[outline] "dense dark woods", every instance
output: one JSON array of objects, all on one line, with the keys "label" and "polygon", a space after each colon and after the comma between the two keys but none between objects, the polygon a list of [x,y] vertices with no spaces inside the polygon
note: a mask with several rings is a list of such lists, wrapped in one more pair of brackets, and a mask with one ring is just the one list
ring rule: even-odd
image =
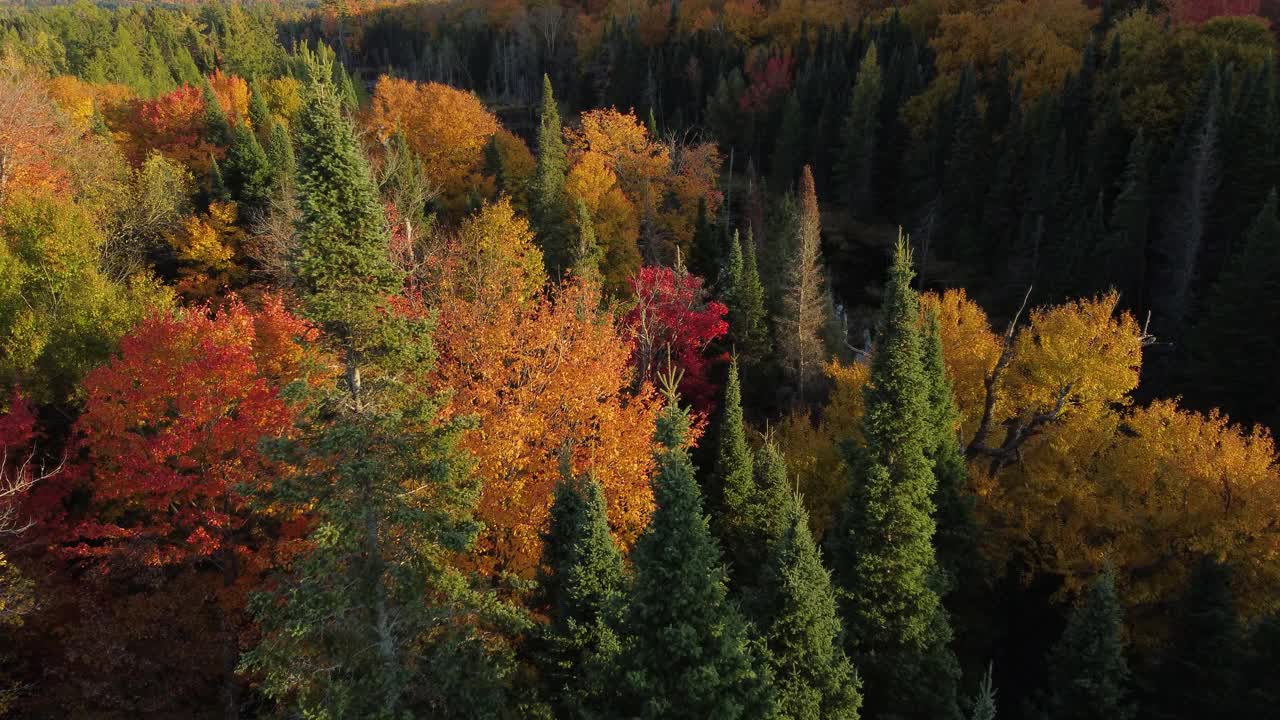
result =
[{"label": "dense dark woods", "polygon": [[437,2],[81,3],[0,4],[0,715],[29,718],[593,718],[983,720],[1280,718],[1280,469],[1270,428],[1280,426],[1280,78],[1272,1],[923,0],[902,5],[845,0],[444,0]]}]

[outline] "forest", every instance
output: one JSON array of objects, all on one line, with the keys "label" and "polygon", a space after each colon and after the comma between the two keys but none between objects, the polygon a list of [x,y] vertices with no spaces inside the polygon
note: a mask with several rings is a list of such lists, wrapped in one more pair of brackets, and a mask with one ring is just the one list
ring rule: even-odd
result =
[{"label": "forest", "polygon": [[1280,83],[1276,0],[292,0],[168,2],[0,2],[0,716],[39,719],[1024,720],[1194,720],[1280,718],[1280,385]]}]

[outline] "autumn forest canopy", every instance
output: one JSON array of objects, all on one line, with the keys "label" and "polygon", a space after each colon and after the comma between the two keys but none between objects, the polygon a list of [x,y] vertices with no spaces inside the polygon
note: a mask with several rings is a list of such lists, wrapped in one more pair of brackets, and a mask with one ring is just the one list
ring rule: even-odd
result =
[{"label": "autumn forest canopy", "polygon": [[738,720],[1194,720],[1280,717],[1280,381],[1280,103],[1275,0],[537,0],[101,3],[0,3],[0,716],[47,718]]}]

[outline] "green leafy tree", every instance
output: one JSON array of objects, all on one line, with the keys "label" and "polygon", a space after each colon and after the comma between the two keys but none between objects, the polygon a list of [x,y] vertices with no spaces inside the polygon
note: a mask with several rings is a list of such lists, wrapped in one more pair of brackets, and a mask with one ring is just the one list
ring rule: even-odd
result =
[{"label": "green leafy tree", "polygon": [[564,477],[557,486],[544,539],[545,569],[540,584],[549,619],[544,635],[541,657],[544,679],[559,717],[573,718],[604,717],[615,701],[610,681],[621,649],[616,627],[625,588],[623,558],[609,531],[605,499],[599,483],[589,476],[572,477],[566,467]]},{"label": "green leafy tree", "polygon": [[673,391],[668,392],[668,405],[659,418],[656,438],[660,447],[654,488],[656,508],[650,524],[633,549],[634,581],[625,622],[620,684],[625,696],[620,705],[632,716],[651,719],[775,718],[773,691],[768,671],[748,633],[748,626],[737,607],[730,601],[720,551],[708,527],[687,446],[689,412],[680,408]]},{"label": "green leafy tree", "polygon": [[877,327],[877,342],[863,396],[865,409],[862,426],[865,447],[855,449],[848,463],[853,473],[850,491],[830,540],[837,581],[843,592],[843,609],[852,655],[867,681],[867,710],[873,716],[892,711],[904,717],[952,718],[958,716],[954,684],[959,669],[947,646],[951,638],[949,621],[938,595],[937,564],[933,548],[935,479],[927,452],[937,437],[930,418],[929,383],[924,371],[918,300],[910,285],[913,273],[908,245],[900,240],[892,264]]},{"label": "green leafy tree", "polygon": [[449,559],[468,548],[478,526],[470,515],[479,491],[456,447],[457,429],[434,420],[438,399],[410,380],[431,368],[430,323],[391,306],[404,281],[388,259],[389,234],[370,172],[332,83],[313,80],[307,87],[297,129],[299,218],[291,263],[305,315],[321,329],[342,370],[335,382],[315,388],[293,438],[273,443],[274,453],[298,471],[275,482],[263,500],[305,506],[312,521],[308,546],[274,587],[251,603],[263,633],[261,643],[244,657],[243,668],[260,675],[267,696],[316,718],[501,717],[515,711],[502,689],[510,666],[495,659],[503,653],[481,630],[486,622],[517,622],[520,618],[472,590]]},{"label": "green leafy tree", "polygon": [[1128,701],[1129,669],[1124,655],[1122,613],[1116,591],[1114,573],[1108,569],[1099,576],[1090,587],[1084,604],[1073,611],[1062,636],[1052,650],[1049,662],[1051,691],[1049,703],[1050,717],[1065,720],[1107,718],[1123,720],[1132,716],[1133,710]]},{"label": "green leafy tree", "polygon": [[808,516],[798,496],[787,494],[780,515],[784,522],[780,535],[772,540],[761,589],[762,627],[778,697],[780,716],[793,720],[857,720],[861,703],[860,680],[845,653],[843,633],[831,580],[810,531]]}]

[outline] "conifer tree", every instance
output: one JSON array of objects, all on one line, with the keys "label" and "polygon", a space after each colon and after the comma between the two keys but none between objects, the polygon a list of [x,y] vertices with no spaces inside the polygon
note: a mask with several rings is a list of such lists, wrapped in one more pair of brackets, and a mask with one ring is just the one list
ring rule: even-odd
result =
[{"label": "conifer tree", "polygon": [[631,717],[668,720],[718,718],[729,720],[775,717],[775,703],[768,669],[748,634],[748,626],[736,605],[728,599],[726,576],[718,546],[710,532],[686,444],[689,430],[688,412],[680,408],[673,391],[668,390],[668,406],[659,417],[656,438],[659,445],[657,477],[653,481],[656,506],[651,522],[632,550],[634,579],[624,626],[625,637],[621,663],[622,706]]},{"label": "conifer tree", "polygon": [[623,558],[609,531],[604,495],[599,483],[589,476],[573,477],[566,466],[562,480],[557,486],[544,539],[546,571],[542,574],[540,586],[549,619],[542,641],[541,666],[558,717],[575,718],[604,717],[613,702],[610,675],[620,649],[616,627],[625,585]]},{"label": "conifer tree", "polygon": [[231,195],[219,163],[215,157],[210,157],[210,188],[209,195],[212,200],[226,201],[231,199]]},{"label": "conifer tree", "polygon": [[1073,610],[1062,636],[1052,650],[1049,663],[1051,688],[1049,715],[1056,720],[1080,720],[1102,718],[1114,718],[1121,720],[1132,716],[1132,709],[1127,701],[1129,672],[1123,651],[1122,630],[1122,612],[1116,592],[1114,575],[1109,568],[1101,574],[1090,587],[1084,605]]},{"label": "conifer tree", "polygon": [[243,123],[231,130],[231,143],[227,151],[225,162],[224,180],[232,196],[248,216],[253,217],[265,211],[270,200],[272,185],[272,170],[268,158],[255,133]]},{"label": "conifer tree", "polygon": [[1230,567],[1206,556],[1196,567],[1175,615],[1172,636],[1161,660],[1152,694],[1142,709],[1158,720],[1204,719],[1213,720],[1248,717],[1240,712],[1238,703],[1245,688],[1241,687],[1242,633],[1237,616]]},{"label": "conifer tree", "polygon": [[296,161],[293,146],[288,127],[282,123],[273,123],[267,144],[264,148],[272,175],[272,181],[273,189],[276,193],[287,194],[291,193],[295,181],[296,169]]},{"label": "conifer tree", "polygon": [[1147,160],[1147,149],[1143,132],[1141,128],[1131,142],[1120,191],[1113,204],[1109,225],[1111,233],[1100,263],[1105,269],[1105,276],[1121,293],[1122,303],[1131,308],[1139,307],[1145,300],[1146,253],[1150,215]]},{"label": "conifer tree", "polygon": [[762,630],[777,692],[780,716],[792,720],[857,720],[861,703],[860,681],[843,648],[843,633],[831,580],[812,537],[807,514],[799,497],[788,493],[781,515],[784,522],[781,534],[772,541],[761,590]]},{"label": "conifer tree", "polygon": [[857,216],[866,218],[872,211],[873,197],[872,179],[879,126],[879,108],[883,93],[881,70],[878,62],[876,45],[872,43],[865,53],[858,70],[851,98],[849,111],[841,131],[841,149],[838,161],[838,170],[844,186],[845,195],[850,207]]},{"label": "conifer tree", "polygon": [[928,387],[928,406],[932,437],[926,450],[926,457],[930,460],[936,484],[934,496],[936,529],[934,544],[939,565],[946,574],[952,586],[961,578],[976,570],[977,534],[973,500],[967,493],[968,470],[957,434],[958,414],[951,383],[946,373],[938,316],[935,310],[926,313],[923,337],[923,368]]},{"label": "conifer tree", "polygon": [[255,80],[249,84],[250,93],[249,104],[249,118],[255,132],[261,140],[269,139],[275,123],[260,84]]},{"label": "conifer tree", "polygon": [[738,364],[734,359],[729,367],[717,430],[716,453],[712,486],[716,512],[714,526],[723,546],[735,580],[742,581],[741,573],[751,573],[753,568],[751,548],[755,538],[752,529],[752,514],[756,493],[752,454],[747,442],[741,402],[741,389]]},{"label": "conifer tree", "polygon": [[689,258],[689,269],[693,274],[703,277],[708,287],[717,287],[721,284],[719,276],[722,272],[724,260],[720,245],[720,234],[716,230],[707,210],[705,199],[699,197],[692,246]]},{"label": "conifer tree", "polygon": [[917,296],[911,288],[911,257],[905,241],[898,242],[877,326],[876,347],[863,397],[865,406],[862,431],[866,446],[855,450],[848,462],[853,474],[849,493],[830,541],[838,585],[843,591],[843,612],[853,657],[867,682],[867,710],[872,717],[891,710],[907,718],[953,718],[958,716],[954,684],[959,669],[947,646],[951,638],[950,624],[937,592],[937,564],[932,543],[935,529],[932,498],[936,485],[927,451],[938,437],[931,422],[929,400],[930,385],[924,371]]},{"label": "conifer tree", "polygon": [[735,230],[726,269],[726,286],[725,296],[728,309],[729,333],[735,349],[749,367],[767,359],[770,347],[764,300],[764,289],[759,275],[752,231],[748,228],[745,244],[741,241]]},{"label": "conifer tree", "polygon": [[591,283],[597,283],[601,281],[600,265],[603,258],[603,251],[598,244],[595,236],[594,223],[589,210],[584,202],[580,198],[577,202],[577,219],[578,239],[572,255],[570,268],[573,276]]},{"label": "conifer tree", "polygon": [[989,663],[973,703],[973,708],[970,716],[970,720],[995,720],[997,716],[996,701],[996,692],[993,684],[992,667]]},{"label": "conifer tree", "polygon": [[533,220],[546,262],[548,273],[551,277],[558,277],[562,268],[567,266],[569,254],[569,223],[566,197],[564,187],[568,169],[566,149],[563,141],[560,116],[549,77],[544,74],[537,140],[537,159],[531,199]]},{"label": "conifer tree", "polygon": [[1232,408],[1235,419],[1265,423],[1274,428],[1280,428],[1280,392],[1269,365],[1258,359],[1280,357],[1280,339],[1273,326],[1280,315],[1280,214],[1274,189],[1253,222],[1244,240],[1209,292],[1203,315],[1191,339],[1192,359],[1198,386],[1195,392],[1209,402]]},{"label": "conifer tree", "polygon": [[230,122],[216,96],[208,78],[204,78],[203,97],[205,106],[204,125],[205,138],[212,144],[219,147],[226,147],[231,141],[231,127]]},{"label": "conifer tree", "polygon": [[262,642],[244,658],[244,668],[261,676],[266,695],[309,716],[396,719],[444,709],[444,716],[503,716],[511,704],[502,689],[505,671],[472,635],[487,622],[510,622],[515,631],[519,617],[476,596],[449,558],[466,550],[477,527],[470,514],[479,491],[455,445],[457,428],[435,421],[436,399],[411,380],[429,371],[432,354],[428,322],[393,310],[390,304],[404,282],[388,257],[389,235],[377,192],[350,121],[342,114],[336,88],[325,80],[308,84],[297,129],[299,218],[291,264],[306,317],[320,329],[343,370],[334,384],[316,387],[294,437],[273,443],[274,453],[295,472],[275,480],[263,499],[267,504],[290,503],[306,509],[312,521],[308,546],[293,563],[291,572],[254,599],[252,607],[263,631]]},{"label": "conifer tree", "polygon": [[752,516],[752,523],[755,533],[755,545],[761,548],[761,567],[765,559],[764,554],[782,535],[788,522],[787,515],[794,490],[789,483],[786,461],[777,444],[771,439],[767,439],[755,452],[753,462],[756,491]]},{"label": "conifer tree", "polygon": [[778,130],[771,159],[774,180],[778,187],[787,187],[795,176],[796,171],[806,160],[806,139],[808,131],[802,107],[796,93],[792,92],[788,96],[783,109],[781,125]]},{"label": "conifer tree", "polygon": [[820,243],[820,219],[812,170],[806,165],[802,172],[800,191],[800,208],[795,233],[795,250],[788,260],[785,288],[781,299],[782,313],[777,319],[779,349],[788,372],[796,384],[798,398],[804,402],[825,359],[821,334],[826,318],[825,286]]}]

